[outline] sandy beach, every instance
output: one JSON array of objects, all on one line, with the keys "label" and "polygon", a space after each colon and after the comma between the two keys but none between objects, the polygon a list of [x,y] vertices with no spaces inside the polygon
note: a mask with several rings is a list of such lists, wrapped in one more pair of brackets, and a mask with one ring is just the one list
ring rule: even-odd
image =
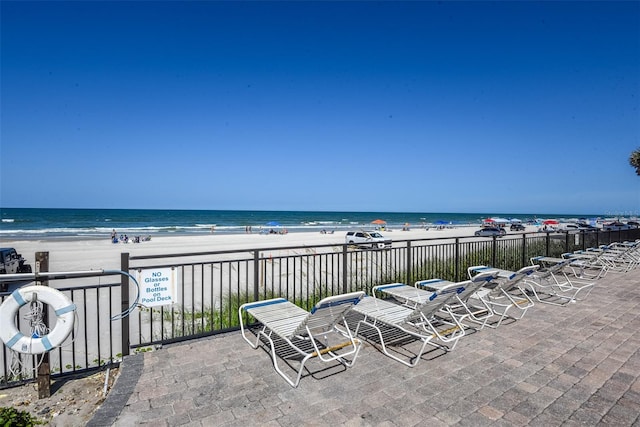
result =
[{"label": "sandy beach", "polygon": [[[102,240],[77,238],[67,239],[2,241],[2,247],[13,247],[26,258],[28,263],[34,265],[35,253],[41,251],[49,251],[49,271],[109,270],[120,268],[120,253],[127,252],[132,256],[141,255],[150,255],[246,249],[275,248],[289,246],[310,246],[341,244],[345,242],[345,232],[323,234],[319,232],[299,232],[284,234],[213,234],[189,236],[185,235],[154,237],[149,241],[138,243],[113,243],[107,238]],[[461,236],[472,236],[477,227],[462,227],[435,229],[413,228],[408,231],[394,230],[381,231],[384,236],[395,241],[414,239],[449,238]],[[528,226],[526,232],[534,231],[535,227]]]}]

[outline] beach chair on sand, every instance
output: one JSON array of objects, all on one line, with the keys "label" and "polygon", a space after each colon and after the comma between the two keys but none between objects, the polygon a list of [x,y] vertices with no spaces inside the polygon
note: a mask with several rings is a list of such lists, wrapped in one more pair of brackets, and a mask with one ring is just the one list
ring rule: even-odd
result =
[{"label": "beach chair on sand", "polygon": [[[240,306],[238,311],[242,336],[254,349],[259,347],[261,340],[269,345],[272,360],[275,370],[293,387],[298,387],[306,362],[314,357],[323,362],[338,361],[348,368],[354,364],[361,346],[361,341],[354,337],[346,324],[345,314],[365,297],[365,292],[354,292],[325,298],[316,304],[310,313],[283,298],[279,298],[247,303]],[[278,363],[278,356],[290,362],[298,360],[299,366],[296,376],[293,378],[283,372]],[[262,324],[254,339],[250,339],[248,330],[243,319],[248,314]],[[350,361],[345,357],[351,357]]]},{"label": "beach chair on sand", "polygon": [[[498,279],[489,286],[484,287],[470,296],[469,300],[473,306],[483,306],[490,307],[494,315],[500,316],[498,320],[495,324],[487,322],[485,325],[492,328],[498,328],[506,317],[517,320],[523,317],[528,309],[534,306],[533,302],[521,285],[524,285],[523,280],[534,273],[539,269],[539,265],[533,265],[524,267],[515,272],[509,270],[497,269],[486,266],[473,266],[468,268],[468,273],[471,280],[476,275],[485,272],[492,271],[496,273]],[[519,314],[512,316],[508,315],[510,308],[515,308]]]},{"label": "beach chair on sand", "polygon": [[[483,329],[489,320],[494,314],[489,305],[484,303],[480,300],[480,304],[474,306],[470,302],[470,298],[480,289],[497,279],[497,272],[493,271],[489,271],[474,275],[472,279],[458,283],[458,285],[464,287],[464,291],[456,294],[455,299],[447,305],[451,313],[456,316],[462,325],[468,328],[468,324],[462,323],[467,320],[480,325],[479,329]],[[429,279],[415,282],[415,287],[421,288],[429,291],[433,291],[452,283],[442,279]]]},{"label": "beach chair on sand", "polygon": [[[358,305],[353,308],[353,313],[361,315],[355,331],[356,335],[371,338],[366,332],[373,331],[377,335],[383,353],[388,356],[410,367],[414,367],[419,361],[428,343],[442,349],[441,345],[431,343],[432,339],[445,334],[443,331],[436,332],[433,318],[448,302],[452,300],[457,292],[462,292],[464,288],[454,285],[431,293],[425,298],[421,298],[410,306],[371,296],[365,297]],[[400,343],[404,343],[408,340],[418,340],[421,344],[419,351],[407,360],[397,355],[388,346]],[[456,340],[464,334],[464,328],[456,326],[455,330],[459,331]],[[407,286],[402,284],[393,284],[398,285]]]},{"label": "beach chair on sand", "polygon": [[565,271],[577,260],[568,258],[560,258],[541,256],[530,258],[531,265],[540,265],[541,267],[537,272],[524,279],[524,282],[538,302],[562,306],[586,298],[594,287],[595,283],[569,277]]}]

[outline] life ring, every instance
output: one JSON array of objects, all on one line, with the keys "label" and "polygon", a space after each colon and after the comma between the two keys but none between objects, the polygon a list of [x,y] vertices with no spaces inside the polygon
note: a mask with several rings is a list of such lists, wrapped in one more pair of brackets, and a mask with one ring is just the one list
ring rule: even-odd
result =
[{"label": "life ring", "polygon": [[[66,340],[73,328],[76,305],[60,291],[46,286],[36,285],[19,288],[13,292],[0,306],[0,338],[6,346],[17,352],[28,354],[41,354],[59,346]],[[15,319],[18,312],[21,307],[33,301],[40,301],[47,304],[53,308],[57,317],[55,327],[46,335],[39,337],[30,337],[23,334],[16,328]]]}]

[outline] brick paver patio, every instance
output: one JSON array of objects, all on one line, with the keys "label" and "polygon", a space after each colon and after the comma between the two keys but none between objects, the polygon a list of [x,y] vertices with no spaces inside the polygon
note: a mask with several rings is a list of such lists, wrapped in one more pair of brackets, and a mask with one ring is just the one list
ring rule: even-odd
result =
[{"label": "brick paver patio", "polygon": [[309,368],[314,374],[303,378],[298,388],[292,388],[274,371],[268,354],[261,349],[252,350],[237,332],[170,346],[157,351],[125,358],[115,387],[90,424],[124,426],[147,424],[172,426],[265,425],[270,426],[331,425],[365,426],[514,425],[553,426],[601,425],[640,426],[640,277],[637,270],[624,274],[611,272],[599,281],[587,300],[560,307],[536,303],[523,319],[470,334],[461,339],[454,351],[444,354],[439,349],[426,354],[415,368],[409,368],[384,356],[372,343],[366,343],[355,366],[349,369],[310,362]]}]

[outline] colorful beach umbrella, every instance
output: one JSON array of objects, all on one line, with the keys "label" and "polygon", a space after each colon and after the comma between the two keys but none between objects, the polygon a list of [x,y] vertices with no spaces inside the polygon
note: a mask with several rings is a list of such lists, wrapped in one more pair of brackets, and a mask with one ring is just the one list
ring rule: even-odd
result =
[{"label": "colorful beach umbrella", "polygon": [[496,217],[492,217],[493,222],[501,224],[505,224],[509,223],[509,220],[505,218]]},{"label": "colorful beach umbrella", "polygon": [[545,225],[555,225],[559,224],[559,221],[552,219],[547,219],[549,220],[544,220],[543,223]]},{"label": "colorful beach umbrella", "polygon": [[381,219],[376,219],[372,221],[371,220],[371,224],[375,224],[379,225],[386,224],[386,221],[385,221]]}]

